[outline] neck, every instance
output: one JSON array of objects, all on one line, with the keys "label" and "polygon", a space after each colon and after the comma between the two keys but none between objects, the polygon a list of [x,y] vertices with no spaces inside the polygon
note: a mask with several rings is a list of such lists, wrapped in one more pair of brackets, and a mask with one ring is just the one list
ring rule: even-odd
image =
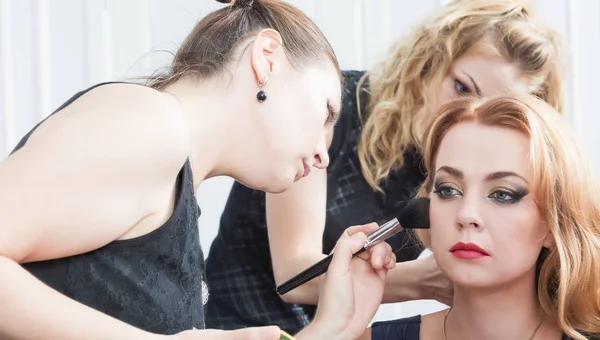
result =
[{"label": "neck", "polygon": [[475,289],[455,286],[454,295],[454,304],[447,320],[446,327],[447,340],[460,339],[468,340],[475,339],[530,339],[541,320],[542,315],[540,311],[537,295],[534,288],[534,280],[533,276],[501,287],[490,289]]},{"label": "neck", "polygon": [[227,175],[230,162],[228,158],[232,155],[231,150],[235,150],[236,141],[239,134],[235,129],[241,124],[234,123],[236,108],[236,102],[233,96],[220,79],[201,81],[196,81],[187,78],[183,78],[165,88],[164,92],[174,95],[179,102],[182,111],[188,124],[191,138],[190,143],[190,160],[193,170],[194,186],[196,190],[204,179],[216,176]]}]

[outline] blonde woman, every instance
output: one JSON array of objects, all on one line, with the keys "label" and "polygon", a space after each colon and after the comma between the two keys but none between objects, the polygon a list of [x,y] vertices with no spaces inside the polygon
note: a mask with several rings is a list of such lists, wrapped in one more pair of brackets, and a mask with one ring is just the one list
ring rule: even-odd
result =
[{"label": "blonde woman", "polygon": [[381,340],[458,339],[573,339],[582,340],[600,336],[600,195],[590,163],[559,114],[547,104],[531,96],[516,95],[482,100],[460,100],[445,107],[426,133],[423,144],[424,163],[428,173],[421,195],[430,197],[431,230],[421,236],[425,245],[431,248],[439,266],[455,283],[453,307],[437,313],[375,324],[361,339]]},{"label": "blonde woman", "polygon": [[[421,130],[435,108],[449,101],[466,95],[487,96],[512,90],[535,94],[560,111],[564,107],[563,72],[558,35],[537,19],[534,12],[520,2],[501,0],[452,1],[429,16],[396,45],[383,63],[369,73],[344,71],[345,83],[341,117],[332,134],[328,134],[329,166],[325,169],[314,169],[307,178],[295,184],[285,193],[272,195],[249,189],[239,183],[234,184],[221,221],[221,226],[207,259],[207,277],[211,295],[208,304],[208,323],[210,327],[231,329],[252,325],[275,324],[292,331],[301,329],[311,318],[318,296],[317,279],[280,297],[275,292],[275,287],[321,259],[332,250],[334,243],[348,226],[373,222],[381,223],[395,216],[416,191],[424,179],[419,148]],[[438,269],[432,257],[413,261],[421,251],[421,247],[411,242],[402,233],[390,243],[396,251],[398,265],[388,275],[384,302],[398,302],[416,299],[435,299],[450,305],[453,285]]]}]

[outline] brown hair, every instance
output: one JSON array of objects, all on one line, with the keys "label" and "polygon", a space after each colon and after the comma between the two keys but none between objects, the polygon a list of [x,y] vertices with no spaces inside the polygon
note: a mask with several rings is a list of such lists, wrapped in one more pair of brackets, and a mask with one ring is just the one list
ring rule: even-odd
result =
[{"label": "brown hair", "polygon": [[[471,98],[454,101],[444,106],[428,128],[423,139],[423,156],[428,175],[419,193],[420,197],[428,197],[432,189],[438,151],[444,137],[451,128],[462,122],[472,121],[487,126],[495,126],[515,130],[528,137],[530,160],[534,175],[533,182],[534,197],[543,222],[554,239],[554,246],[550,249],[543,249],[537,264],[538,273],[537,286],[538,300],[545,313],[552,318],[565,333],[575,340],[586,340],[581,332],[595,336],[600,336],[600,215],[600,202],[599,187],[590,161],[564,119],[558,112],[546,103],[530,95],[516,94],[479,100]],[[417,231],[418,236],[425,246],[430,246],[429,231]]]},{"label": "brown hair", "polygon": [[561,55],[561,36],[538,19],[532,8],[522,1],[506,0],[455,0],[440,8],[422,21],[409,35],[394,46],[386,60],[364,76],[361,85],[368,76],[371,96],[359,148],[359,155],[364,176],[372,188],[379,190],[379,183],[387,177],[390,171],[403,165],[403,154],[409,147],[419,147],[423,127],[430,118],[435,93],[455,60],[476,47],[477,51],[502,56],[519,67],[530,86],[529,92],[544,100],[560,112],[564,109],[565,90],[562,83],[564,67]]},{"label": "brown hair", "polygon": [[237,47],[245,40],[263,29],[275,29],[281,36],[283,42],[282,46],[288,59],[292,65],[297,68],[309,62],[325,58],[329,60],[337,70],[341,80],[338,61],[332,48],[323,34],[309,18],[297,8],[285,2],[276,0],[243,0],[219,1],[230,5],[210,13],[197,23],[177,52],[171,65],[166,73],[149,79],[148,85],[156,89],[163,89],[185,76],[193,76],[201,78],[208,78],[221,73]]}]

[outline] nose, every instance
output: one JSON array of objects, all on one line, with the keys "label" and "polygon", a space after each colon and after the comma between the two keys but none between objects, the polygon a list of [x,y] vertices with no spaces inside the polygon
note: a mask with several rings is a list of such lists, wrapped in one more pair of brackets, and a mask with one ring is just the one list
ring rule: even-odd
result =
[{"label": "nose", "polygon": [[314,153],[314,161],[313,166],[319,169],[325,169],[329,164],[329,159],[327,147],[325,139],[325,134],[322,134],[321,139],[319,142],[317,147]]},{"label": "nose", "polygon": [[478,229],[483,227],[483,221],[480,210],[479,203],[476,198],[469,198],[466,194],[461,201],[459,207],[457,215],[457,227],[461,229],[467,227],[473,227]]}]

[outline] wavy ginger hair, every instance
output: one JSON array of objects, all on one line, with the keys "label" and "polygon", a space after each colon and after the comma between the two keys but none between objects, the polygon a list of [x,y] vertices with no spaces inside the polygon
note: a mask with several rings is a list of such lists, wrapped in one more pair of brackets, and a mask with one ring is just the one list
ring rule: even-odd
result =
[{"label": "wavy ginger hair", "polygon": [[362,113],[364,125],[358,152],[364,177],[371,187],[381,191],[379,184],[388,176],[390,171],[403,165],[403,157],[397,157],[413,146],[419,147],[423,128],[430,115],[437,91],[443,79],[449,71],[453,61],[468,52],[475,51],[503,57],[518,66],[530,87],[529,92],[544,100],[561,112],[564,106],[563,71],[563,62],[560,55],[562,47],[560,35],[539,21],[523,1],[501,0],[456,0],[442,7],[420,23],[412,33],[393,47],[387,60],[366,74],[357,87],[357,99],[367,77],[369,82],[370,101],[366,108],[367,115]]},{"label": "wavy ginger hair", "polygon": [[[419,193],[420,197],[428,197],[432,190],[439,147],[448,131],[457,124],[469,121],[488,126],[494,126],[515,130],[528,137],[530,161],[534,173],[532,192],[543,222],[554,239],[555,246],[550,249],[543,248],[537,263],[537,292],[540,305],[546,314],[554,319],[559,327],[573,339],[582,340],[587,339],[580,332],[595,336],[600,336],[600,196],[596,176],[589,161],[562,116],[545,102],[525,94],[515,94],[510,96],[501,96],[485,99],[460,99],[443,106],[426,131],[423,140],[423,156],[428,175]],[[418,232],[419,238],[425,246],[430,247],[429,230]]]}]

